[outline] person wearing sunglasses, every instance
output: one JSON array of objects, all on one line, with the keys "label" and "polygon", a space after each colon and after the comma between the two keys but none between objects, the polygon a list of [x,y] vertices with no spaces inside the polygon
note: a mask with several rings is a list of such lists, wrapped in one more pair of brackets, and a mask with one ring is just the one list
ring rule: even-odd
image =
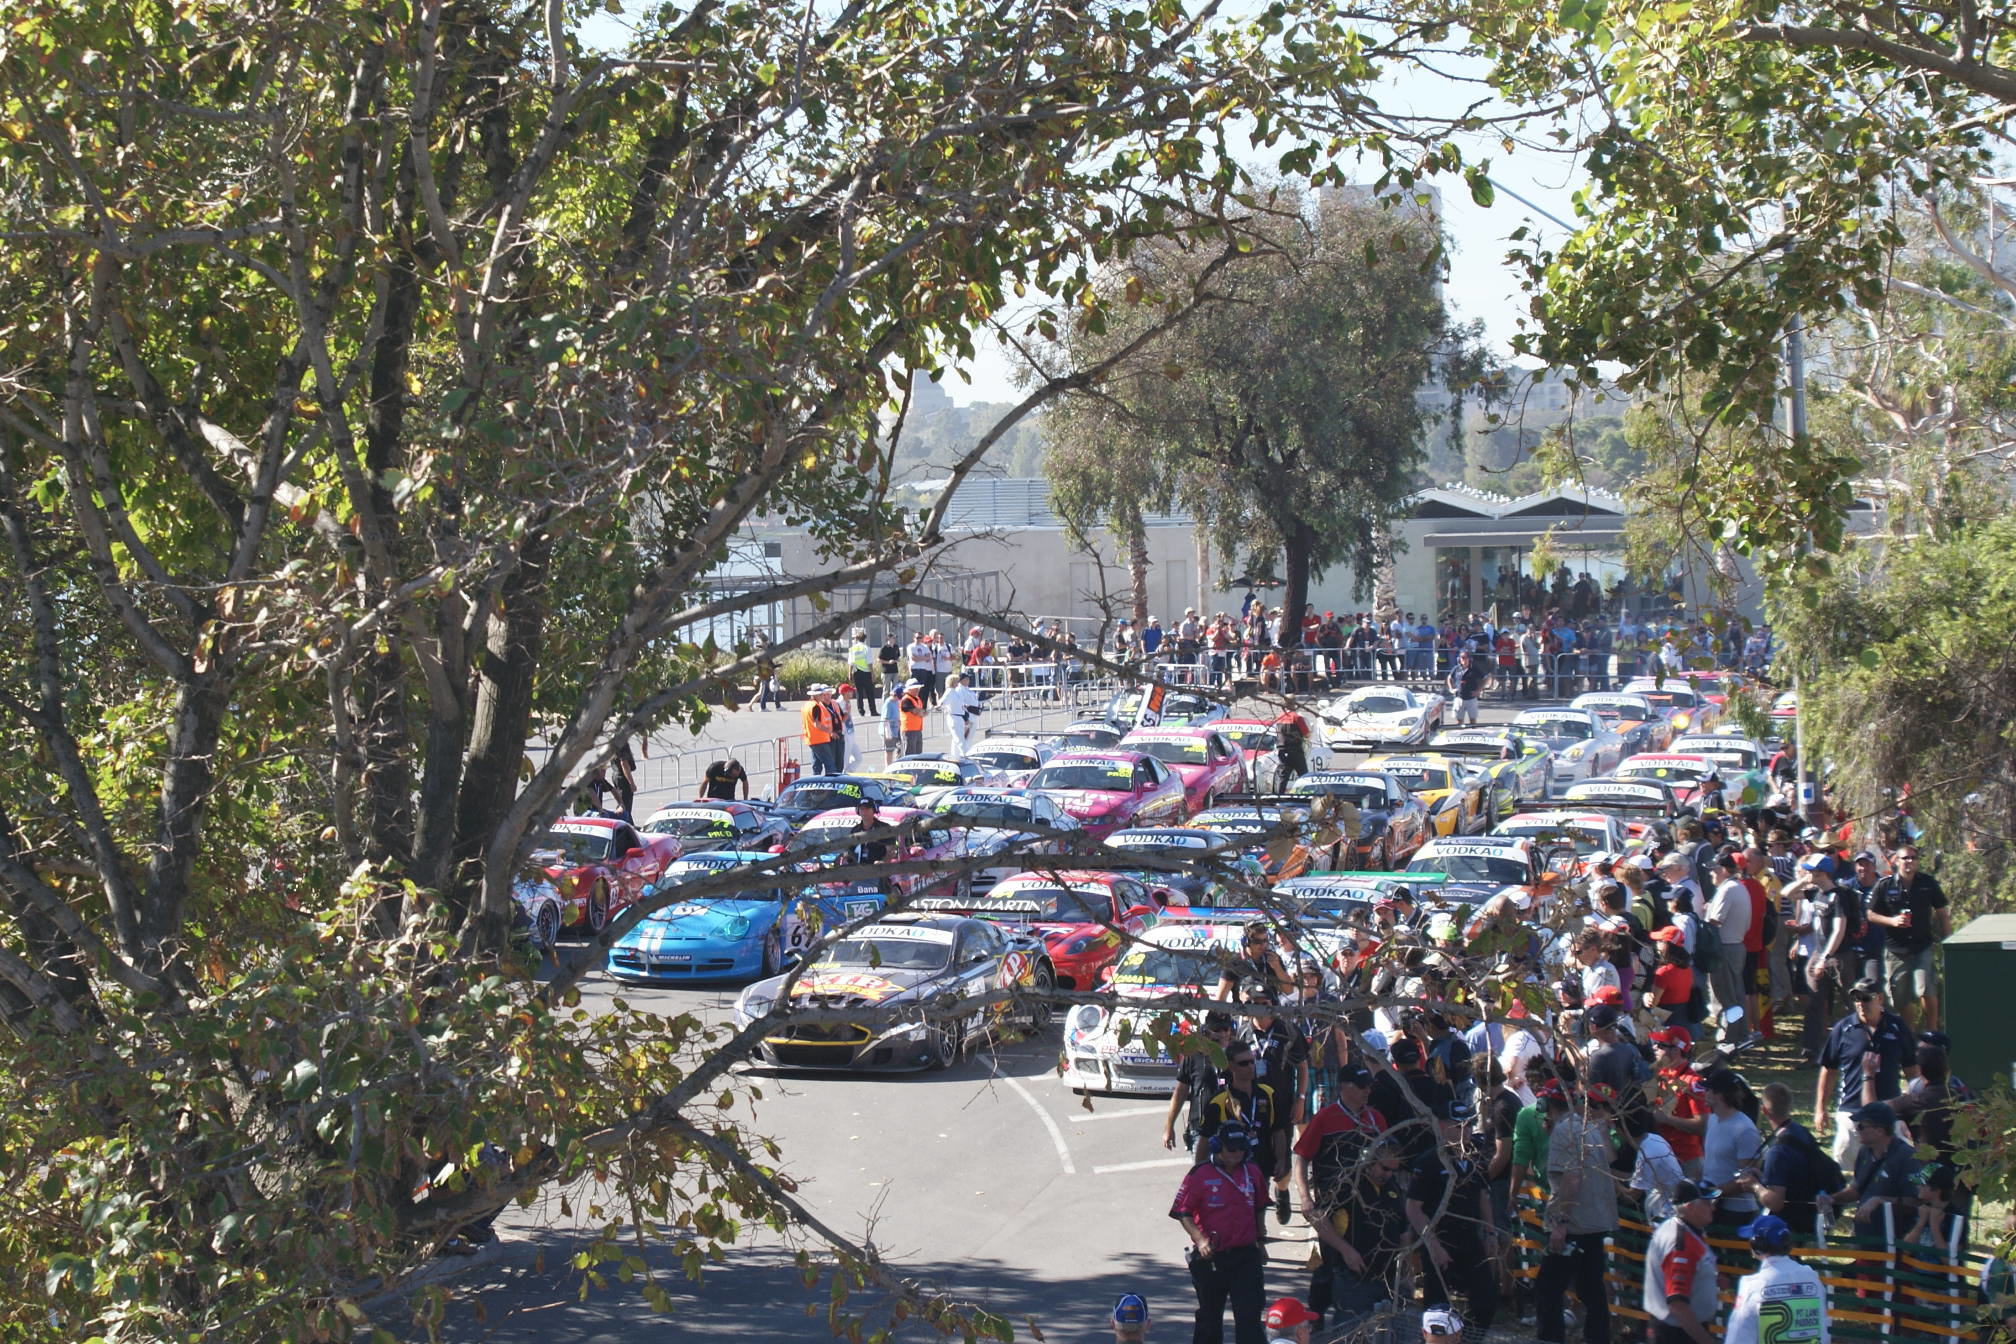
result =
[{"label": "person wearing sunglasses", "polygon": [[1214,996],[1221,1001],[1245,1002],[1262,991],[1284,996],[1295,988],[1294,981],[1279,951],[1274,947],[1269,925],[1266,920],[1254,920],[1246,925],[1237,954],[1227,958]]},{"label": "person wearing sunglasses", "polygon": [[1183,1178],[1170,1209],[1170,1216],[1180,1222],[1189,1240],[1186,1256],[1198,1303],[1193,1325],[1193,1344],[1222,1344],[1224,1311],[1229,1303],[1234,1317],[1236,1344],[1263,1344],[1264,1257],[1257,1238],[1261,1212],[1267,1198],[1267,1182],[1262,1170],[1251,1162],[1252,1137],[1242,1125],[1228,1124],[1213,1134],[1206,1144],[1207,1155]]},{"label": "person wearing sunglasses", "polygon": [[1287,1114],[1280,1109],[1277,1090],[1258,1078],[1258,1060],[1251,1042],[1236,1037],[1226,1050],[1227,1078],[1224,1086],[1201,1104],[1196,1114],[1200,1137],[1196,1161],[1208,1161],[1212,1138],[1228,1126],[1238,1126],[1251,1136],[1254,1163],[1270,1176],[1288,1169]]}]

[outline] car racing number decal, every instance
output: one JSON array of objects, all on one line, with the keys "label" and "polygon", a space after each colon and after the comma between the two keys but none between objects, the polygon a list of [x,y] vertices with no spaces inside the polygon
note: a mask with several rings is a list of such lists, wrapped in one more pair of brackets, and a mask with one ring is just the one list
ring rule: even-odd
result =
[{"label": "car racing number decal", "polygon": [[1019,949],[1010,949],[1002,957],[998,974],[999,987],[1010,988],[1033,980],[1032,961],[1028,953]]},{"label": "car racing number decal", "polygon": [[841,994],[854,995],[872,1000],[879,1000],[901,992],[902,987],[884,977],[870,973],[856,972],[822,974],[802,981],[795,987],[794,994],[801,995]]}]

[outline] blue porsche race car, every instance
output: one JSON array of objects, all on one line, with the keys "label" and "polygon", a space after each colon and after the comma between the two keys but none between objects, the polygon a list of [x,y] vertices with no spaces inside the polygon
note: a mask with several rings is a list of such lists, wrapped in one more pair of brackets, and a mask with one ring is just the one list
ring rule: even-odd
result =
[{"label": "blue porsche race car", "polygon": [[[772,878],[757,875],[751,887],[674,902],[652,912],[616,940],[608,955],[607,968],[612,977],[625,982],[667,984],[691,981],[760,978],[775,975],[810,946],[818,931],[875,912],[886,899],[873,891],[836,897],[766,885]],[[659,887],[691,882],[775,857],[768,853],[726,850],[685,855],[669,867]]]}]

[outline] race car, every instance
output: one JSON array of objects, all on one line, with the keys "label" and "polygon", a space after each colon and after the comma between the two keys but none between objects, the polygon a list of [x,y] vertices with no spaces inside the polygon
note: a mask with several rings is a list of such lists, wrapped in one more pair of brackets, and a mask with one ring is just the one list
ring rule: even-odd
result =
[{"label": "race car", "polygon": [[1376,755],[1365,760],[1364,769],[1382,772],[1398,778],[1427,809],[1431,834],[1437,836],[1477,833],[1489,828],[1493,808],[1488,777],[1465,759],[1425,752],[1403,755]]},{"label": "race car", "polygon": [[[1022,872],[1002,880],[977,899],[956,905],[963,912],[1040,939],[1060,989],[1096,990],[1127,940],[1153,926],[1160,912],[1144,884],[1127,875],[1088,871]],[[951,909],[956,903],[927,898],[918,905],[924,909]]]},{"label": "race car", "polygon": [[[848,1014],[842,1021],[779,1022],[758,1041],[759,1060],[783,1068],[889,1070],[952,1067],[974,1042],[1012,1026],[1043,1027],[1050,1019],[1049,1001],[1038,996],[1017,1010],[1013,1000],[975,1003],[998,990],[1020,987],[1042,996],[1053,988],[1053,973],[1038,941],[983,920],[950,913],[895,913],[832,944],[804,970],[783,1006]],[[740,992],[733,1012],[737,1028],[745,1028],[777,1009],[788,975],[761,979]]]},{"label": "race car", "polygon": [[921,791],[928,788],[949,787],[986,782],[987,769],[976,761],[955,759],[941,755],[927,754],[902,757],[879,771],[865,772],[866,777],[885,780],[908,803]]},{"label": "race car", "polygon": [[1435,734],[1429,746],[1436,754],[1464,759],[1487,778],[1491,787],[1491,800],[1495,816],[1501,816],[1525,804],[1545,800],[1552,792],[1554,754],[1544,741],[1508,728],[1472,726],[1441,730]]},{"label": "race car", "polygon": [[649,816],[639,829],[646,834],[675,836],[683,842],[685,854],[707,849],[767,850],[784,842],[791,828],[767,809],[744,801],[700,800],[666,805]]},{"label": "race car", "polygon": [[1622,737],[1595,711],[1560,705],[1523,710],[1513,718],[1513,731],[1546,744],[1554,753],[1551,781],[1555,787],[1607,774],[1624,756]]},{"label": "race car", "polygon": [[[814,936],[803,911],[814,902],[812,897],[774,885],[774,877],[755,876],[749,885],[675,901],[647,914],[616,940],[609,952],[606,969],[613,979],[634,983],[670,983],[777,975],[803,952]],[[775,859],[768,851],[711,851],[683,857],[670,866],[652,894],[659,897],[754,863]],[[823,904],[818,912],[822,926],[874,913],[880,898],[856,898],[850,903]]]},{"label": "race car", "polygon": [[1114,750],[1098,752],[1075,750],[1054,755],[1031,779],[1029,789],[1048,794],[1063,810],[1078,819],[1084,829],[1095,838],[1129,825],[1179,822],[1189,813],[1181,780],[1160,761],[1139,752]]},{"label": "race car", "polygon": [[1623,740],[1625,755],[1666,749],[1674,733],[1670,714],[1641,695],[1618,692],[1589,692],[1575,697],[1570,703],[1571,708],[1591,710],[1604,720]]},{"label": "race car", "polygon": [[923,809],[966,825],[1021,831],[1071,831],[1079,829],[1079,822],[1046,796],[1021,790],[992,786],[961,786],[924,791],[916,801]]},{"label": "race car", "polygon": [[1026,786],[1028,780],[1056,751],[1046,739],[1024,735],[994,735],[983,740],[968,752],[968,760],[980,768],[980,780],[991,786],[1019,788]]},{"label": "race car", "polygon": [[[1797,719],[1799,706],[1798,691],[1788,690],[1776,695],[1767,714],[1776,724],[1789,725]],[[1779,734],[1783,735],[1782,727]]]},{"label": "race car", "polygon": [[1185,823],[1190,827],[1226,837],[1245,854],[1257,860],[1265,877],[1277,880],[1299,876],[1315,866],[1318,841],[1319,824],[1313,821],[1307,799],[1257,798],[1252,801],[1223,804],[1198,814]]},{"label": "race car", "polygon": [[1633,839],[1626,824],[1617,816],[1585,809],[1557,808],[1517,813],[1493,828],[1491,835],[1527,839],[1544,848],[1572,847],[1577,858],[1573,872],[1580,873],[1590,857],[1600,854],[1615,855],[1624,853],[1632,846]]},{"label": "race car", "polygon": [[[1246,790],[1263,794],[1273,789],[1282,769],[1277,725],[1272,719],[1252,718],[1224,718],[1212,725],[1238,748],[1246,763]],[[1308,769],[1319,770],[1327,767],[1328,754],[1321,742],[1313,739],[1303,745]]]},{"label": "race car", "polygon": [[610,917],[629,905],[679,857],[683,845],[676,836],[640,835],[629,823],[606,817],[570,816],[556,821],[545,833],[532,855],[532,862],[543,869],[564,902],[567,926],[584,925],[590,933],[599,933]]},{"label": "race car", "polygon": [[1171,996],[1200,994],[1216,986],[1225,964],[1239,953],[1245,925],[1241,921],[1170,921],[1147,930],[1117,957],[1109,982],[1118,1002],[1112,1005],[1080,1004],[1065,1014],[1063,1041],[1067,1085],[1076,1091],[1165,1096],[1173,1090],[1181,1055],[1158,1046],[1153,1036],[1192,1031],[1200,1014],[1190,1010],[1163,1010],[1155,1002]]},{"label": "race car", "polygon": [[1082,720],[1068,725],[1048,739],[1057,752],[1076,750],[1089,750],[1100,751],[1112,749],[1128,730],[1116,724],[1100,720]]},{"label": "race car", "polygon": [[1726,723],[1714,733],[1687,734],[1675,739],[1669,749],[1674,752],[1701,755],[1716,763],[1723,783],[1725,806],[1758,806],[1772,791],[1768,770],[1769,753],[1760,744],[1745,736],[1733,725]]},{"label": "race car", "polygon": [[1675,792],[1667,783],[1652,779],[1625,780],[1606,777],[1577,782],[1565,791],[1562,802],[1570,807],[1607,813],[1618,817],[1634,842],[1664,838],[1680,808]]},{"label": "race car", "polygon": [[[890,843],[886,863],[944,862],[950,869],[963,843],[962,827],[911,806],[884,806],[877,809],[877,821],[886,827],[917,823],[908,842]],[[887,892],[954,892],[970,888],[970,875],[949,870],[942,875],[926,872],[894,873],[884,878],[860,878],[816,885],[809,890],[823,899],[864,898]],[[854,842],[849,837],[860,819],[852,806],[819,814],[802,827],[791,843],[791,851],[814,850],[799,861],[806,872],[838,865]]]},{"label": "race car", "polygon": [[1240,852],[1228,837],[1186,826],[1126,828],[1107,835],[1100,845],[1115,857],[1096,863],[1101,871],[1127,874],[1147,887],[1158,905],[1180,909],[1203,909],[1250,906],[1251,891],[1265,885],[1260,863]]},{"label": "race car", "polygon": [[1326,770],[1307,773],[1289,784],[1289,795],[1314,799],[1325,796],[1351,805],[1357,811],[1357,836],[1341,841],[1329,867],[1388,870],[1416,851],[1429,837],[1430,827],[1426,808],[1398,778],[1379,772],[1363,770]]},{"label": "race car", "polygon": [[1220,795],[1241,791],[1245,781],[1245,763],[1239,751],[1225,736],[1210,728],[1191,726],[1164,727],[1135,729],[1122,738],[1116,750],[1135,750],[1160,760],[1177,776],[1183,787],[1186,809],[1193,813],[1214,805]]},{"label": "race car", "polygon": [[[1474,890],[1452,885],[1442,876],[1431,873],[1348,873],[1322,872],[1282,882],[1274,890],[1274,896],[1331,956],[1333,969],[1347,975],[1380,946],[1380,937],[1358,937],[1358,929],[1377,930],[1379,912],[1392,906],[1397,923],[1438,942],[1450,928],[1460,928],[1483,899]],[[1413,903],[1413,912],[1400,916],[1394,902],[1403,896]]]},{"label": "race car", "polygon": [[1445,898],[1479,904],[1510,888],[1532,900],[1531,911],[1539,911],[1550,898],[1564,871],[1573,861],[1572,851],[1567,845],[1545,850],[1524,837],[1487,836],[1470,839],[1434,840],[1422,848],[1405,870],[1408,874],[1440,874],[1448,879],[1439,889]]},{"label": "race car", "polygon": [[963,892],[983,891],[1006,878],[1051,863],[1082,863],[1082,859],[1062,857],[1074,853],[1073,831],[1077,828],[1023,828],[1002,826],[965,824],[958,837],[939,852],[946,862],[962,869],[955,886]]},{"label": "race car", "polygon": [[1150,703],[1149,715],[1153,726],[1204,725],[1225,718],[1228,712],[1224,704],[1196,691],[1175,689],[1164,685],[1137,687],[1121,691],[1110,700],[1104,711],[1105,719],[1129,732],[1141,724],[1143,696],[1147,696]]},{"label": "race car", "polygon": [[865,800],[881,806],[899,804],[905,795],[905,787],[898,781],[860,774],[805,777],[787,786],[770,809],[772,816],[794,830],[818,814],[837,808],[850,808]]},{"label": "race car", "polygon": [[1628,780],[1648,779],[1661,781],[1673,787],[1678,800],[1683,806],[1698,809],[1711,797],[1706,782],[1712,777],[1721,782],[1722,807],[1759,806],[1770,791],[1763,771],[1742,771],[1726,765],[1704,753],[1671,750],[1663,753],[1645,753],[1626,759],[1614,772],[1616,778]]},{"label": "race car", "polygon": [[1445,697],[1398,685],[1371,685],[1354,690],[1318,709],[1316,716],[1324,743],[1334,750],[1364,750],[1386,745],[1422,745],[1442,722],[1446,706]]},{"label": "race car", "polygon": [[1622,688],[1623,692],[1642,696],[1654,706],[1668,711],[1675,733],[1712,730],[1722,718],[1722,708],[1684,677],[1669,676],[1661,678],[1642,677],[1631,680]]},{"label": "race car", "polygon": [[540,952],[551,952],[556,945],[561,928],[567,923],[567,909],[558,889],[546,876],[543,870],[534,867],[525,872],[514,882],[512,892],[514,901],[513,932],[528,940],[532,948]]}]

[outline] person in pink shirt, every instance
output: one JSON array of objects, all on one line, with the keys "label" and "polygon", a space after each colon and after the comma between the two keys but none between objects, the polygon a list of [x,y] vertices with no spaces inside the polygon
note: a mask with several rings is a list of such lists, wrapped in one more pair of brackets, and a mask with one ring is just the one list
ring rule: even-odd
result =
[{"label": "person in pink shirt", "polygon": [[1260,1221],[1270,1193],[1268,1177],[1250,1158],[1253,1138],[1242,1125],[1224,1125],[1209,1140],[1209,1159],[1193,1166],[1180,1185],[1170,1210],[1191,1240],[1187,1256],[1197,1300],[1192,1344],[1222,1344],[1224,1311],[1229,1301],[1233,1313],[1236,1344],[1263,1344],[1264,1256],[1259,1243]]}]

